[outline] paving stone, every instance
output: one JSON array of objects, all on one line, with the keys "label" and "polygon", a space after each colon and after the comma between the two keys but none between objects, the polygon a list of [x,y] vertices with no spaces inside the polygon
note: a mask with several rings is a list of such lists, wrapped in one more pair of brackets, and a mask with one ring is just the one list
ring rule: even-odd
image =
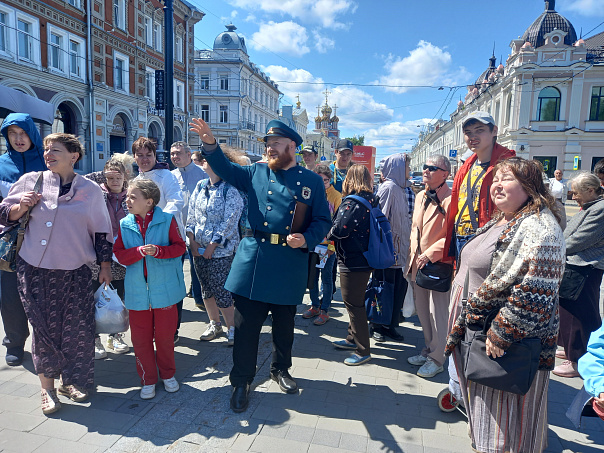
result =
[{"label": "paving stone", "polygon": [[343,433],[340,439],[339,449],[342,449],[359,452],[365,452],[367,448],[368,437],[362,435],[346,433],[346,434]]},{"label": "paving stone", "polygon": [[280,438],[285,438],[290,427],[290,425],[264,425],[260,433],[262,436],[266,436]]},{"label": "paving stone", "polygon": [[339,432],[322,429],[316,429],[312,441],[313,444],[322,445],[334,448],[339,446],[340,440],[342,434]]},{"label": "paving stone", "polygon": [[37,448],[46,442],[49,438],[45,436],[41,436],[29,433],[5,429],[0,432],[0,451],[11,451],[23,453],[28,453],[32,452]]},{"label": "paving stone", "polygon": [[311,427],[302,426],[298,425],[291,425],[285,437],[286,439],[306,443],[311,443],[313,439],[315,433],[315,429]]},{"label": "paving stone", "polygon": [[7,411],[19,413],[31,413],[36,410],[41,414],[41,404],[40,399],[31,399],[26,397],[10,395],[0,395],[0,411]]},{"label": "paving stone", "polygon": [[99,447],[103,447],[108,448],[115,444],[121,437],[121,434],[114,434],[95,432],[89,432],[77,441],[84,444],[94,445]]},{"label": "paving stone", "polygon": [[309,448],[310,444],[301,442],[259,435],[254,441],[250,449],[250,451],[265,453],[281,453],[285,452],[290,453],[307,453]]},{"label": "paving stone", "polygon": [[11,430],[27,432],[31,431],[38,426],[46,422],[48,420],[40,413],[40,415],[23,414],[14,412],[4,412],[0,414],[0,428],[10,429]]}]

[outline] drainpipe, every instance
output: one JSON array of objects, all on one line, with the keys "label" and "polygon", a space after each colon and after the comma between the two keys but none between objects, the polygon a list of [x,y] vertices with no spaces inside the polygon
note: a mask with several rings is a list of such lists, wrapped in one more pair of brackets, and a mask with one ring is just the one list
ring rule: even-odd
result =
[{"label": "drainpipe", "polygon": [[94,103],[93,65],[92,40],[91,26],[92,20],[91,16],[92,12],[91,7],[91,1],[87,0],[86,2],[87,41],[87,60],[88,71],[89,105],[89,132],[90,148],[89,152],[90,172],[95,171],[94,165],[95,145],[95,126]]},{"label": "drainpipe", "polygon": [[185,56],[184,54],[185,62],[185,100],[187,107],[186,112],[186,119],[184,127],[185,134],[184,135],[184,141],[188,143],[189,136],[188,117],[192,111],[191,107],[189,103],[189,91],[188,54],[188,47],[189,29],[188,25],[190,17],[189,15],[185,15],[185,37],[184,48]]}]

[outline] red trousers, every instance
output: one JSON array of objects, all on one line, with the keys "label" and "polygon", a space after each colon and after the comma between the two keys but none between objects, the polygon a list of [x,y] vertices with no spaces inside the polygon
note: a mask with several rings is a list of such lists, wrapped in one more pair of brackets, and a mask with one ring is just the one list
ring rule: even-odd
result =
[{"label": "red trousers", "polygon": [[174,340],[178,317],[176,304],[165,308],[141,311],[129,310],[129,320],[131,332],[131,338],[136,357],[137,371],[141,379],[141,385],[150,385],[158,383],[158,368],[161,380],[172,378],[175,373]]}]

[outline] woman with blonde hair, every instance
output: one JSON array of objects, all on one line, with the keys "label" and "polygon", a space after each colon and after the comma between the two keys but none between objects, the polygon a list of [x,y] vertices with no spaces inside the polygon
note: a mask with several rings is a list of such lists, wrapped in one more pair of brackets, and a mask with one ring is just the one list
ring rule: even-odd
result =
[{"label": "woman with blonde hair", "polygon": [[356,195],[365,199],[375,208],[378,204],[378,200],[373,194],[373,186],[371,174],[365,166],[356,164],[350,167],[343,183],[342,195],[345,197],[339,207],[327,239],[334,241],[340,269],[340,284],[342,296],[350,319],[347,338],[333,343],[336,348],[356,351],[351,356],[345,359],[344,363],[351,366],[360,365],[371,359],[370,350],[369,330],[365,308],[365,292],[372,270],[363,254],[367,250],[369,241],[370,211],[361,203],[352,198],[345,198],[349,195]]}]

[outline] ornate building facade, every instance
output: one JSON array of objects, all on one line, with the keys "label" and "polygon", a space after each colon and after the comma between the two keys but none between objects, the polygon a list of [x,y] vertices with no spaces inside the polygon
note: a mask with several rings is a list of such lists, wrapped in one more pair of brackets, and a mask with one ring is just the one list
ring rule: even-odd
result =
[{"label": "ornate building facade", "polygon": [[[163,112],[155,110],[155,69],[164,69],[164,15],[161,2],[154,0],[63,0],[6,0],[0,6],[0,83],[52,104],[56,107],[55,123],[51,126],[41,125],[42,137],[51,132],[62,131],[75,134],[85,143],[86,155],[77,168],[85,172],[100,169],[111,153],[128,151],[136,137],[147,136],[157,139],[160,154],[164,147],[165,124]],[[194,26],[205,15],[184,0],[174,0],[174,111],[174,141],[188,136],[188,119],[193,98],[192,73]]]},{"label": "ornate building facade", "polygon": [[[228,145],[245,151],[252,160],[259,160],[265,148],[261,141],[268,122],[279,117],[279,97],[281,93],[275,83],[250,60],[244,38],[235,33],[236,27],[231,24],[226,26],[227,30],[216,37],[212,50],[204,50],[196,51],[195,60],[195,114],[209,123],[219,143]],[[199,140],[195,137],[191,137],[190,146],[198,146]]]},{"label": "ornate building facade", "polygon": [[545,10],[527,29],[521,37],[510,42],[511,52],[504,65],[496,66],[496,57],[491,57],[488,67],[468,89],[464,99],[459,101],[457,108],[448,121],[440,120],[422,133],[412,151],[412,169],[419,170],[429,154],[456,155],[452,163],[458,166],[460,157],[467,151],[461,126],[467,115],[478,110],[490,112],[496,121],[498,129],[498,143],[513,150],[521,157],[540,160],[549,176],[558,168],[565,170],[568,176],[575,170],[591,170],[597,161],[604,158],[604,74],[604,32],[586,40],[578,39],[574,26],[565,18],[555,11],[555,0],[545,1]]}]

